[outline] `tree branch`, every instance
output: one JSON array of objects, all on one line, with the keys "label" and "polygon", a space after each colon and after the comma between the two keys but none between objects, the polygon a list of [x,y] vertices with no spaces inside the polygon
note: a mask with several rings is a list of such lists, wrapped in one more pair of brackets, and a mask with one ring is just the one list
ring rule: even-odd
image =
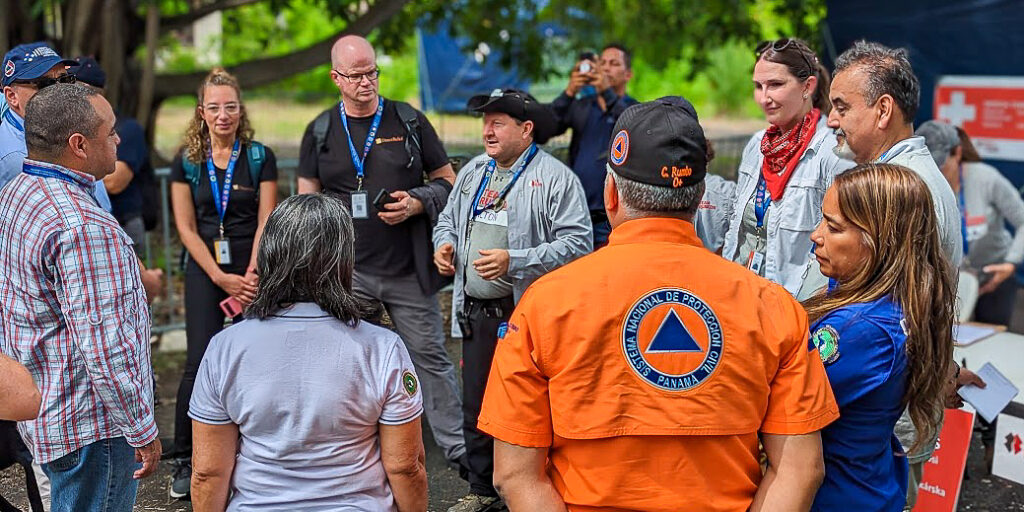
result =
[{"label": "tree branch", "polygon": [[250,4],[256,3],[262,0],[220,0],[215,2],[201,6],[183,14],[162,18],[160,22],[160,27],[162,32],[185,27],[193,23],[204,16],[220,11],[239,7]]},{"label": "tree branch", "polygon": [[[229,68],[228,71],[235,75],[243,88],[253,87],[273,82],[294,74],[311,69],[326,62],[331,48],[338,38],[345,35],[360,35],[364,36],[399,12],[409,0],[379,0],[374,3],[344,29],[311,46],[286,55],[251,60]],[[158,75],[153,93],[157,100],[173,96],[191,94],[209,71],[205,70],[190,73]]]}]

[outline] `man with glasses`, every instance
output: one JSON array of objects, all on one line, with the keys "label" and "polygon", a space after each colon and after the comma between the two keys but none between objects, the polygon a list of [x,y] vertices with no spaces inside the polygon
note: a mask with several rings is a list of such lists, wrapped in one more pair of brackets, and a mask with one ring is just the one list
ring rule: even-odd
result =
[{"label": "man with glasses", "polygon": [[[66,72],[68,66],[76,64],[73,60],[62,59],[55,51],[43,42],[35,42],[17,46],[5,54],[2,65],[2,86],[3,94],[9,108],[4,112],[0,126],[0,189],[21,172],[23,159],[28,156],[25,141],[24,120],[25,108],[29,100],[41,89],[57,83],[75,83],[75,76]],[[109,212],[111,208],[111,202],[101,180],[97,182],[94,192],[94,196],[102,208]]]},{"label": "man with glasses", "polygon": [[335,192],[350,206],[356,232],[354,290],[359,297],[382,302],[410,353],[422,386],[425,412],[435,440],[453,466],[461,468],[464,455],[461,406],[454,368],[445,349],[443,322],[437,292],[445,282],[433,265],[432,228],[447,202],[455,176],[441,142],[427,118],[407,104],[379,96],[379,72],[373,48],[365,38],[347,35],[336,42],[331,51],[331,77],[341,94],[341,101],[309,124],[301,143],[298,182],[299,193]]}]

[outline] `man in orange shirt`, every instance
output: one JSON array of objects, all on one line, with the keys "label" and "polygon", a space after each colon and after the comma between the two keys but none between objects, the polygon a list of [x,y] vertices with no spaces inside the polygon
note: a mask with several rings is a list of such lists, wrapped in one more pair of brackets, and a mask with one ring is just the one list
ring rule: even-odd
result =
[{"label": "man in orange shirt", "polygon": [[[527,291],[511,317],[505,337],[499,341],[477,427],[496,438],[494,483],[512,511],[579,511],[807,511],[824,473],[819,430],[839,416],[817,349],[808,344],[808,323],[803,309],[783,288],[705,250],[691,223],[703,192],[706,169],[706,142],[693,107],[685,99],[668,97],[626,109],[613,130],[604,198],[612,229],[609,246],[541,277]],[[766,473],[759,466],[759,437],[769,460]]]}]

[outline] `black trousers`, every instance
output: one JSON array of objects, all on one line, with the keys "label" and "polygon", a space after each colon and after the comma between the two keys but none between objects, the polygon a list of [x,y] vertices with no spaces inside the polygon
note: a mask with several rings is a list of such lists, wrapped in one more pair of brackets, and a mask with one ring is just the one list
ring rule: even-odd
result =
[{"label": "black trousers", "polygon": [[[188,415],[189,405],[198,369],[211,338],[224,328],[226,318],[218,303],[228,298],[228,294],[214,283],[201,268],[190,257],[185,269],[185,287],[184,294],[185,307],[187,355],[183,375],[178,389],[175,416],[174,446],[171,454],[177,458],[190,458],[192,451],[192,435],[191,420]],[[233,264],[220,267],[226,272],[244,276],[250,254],[239,254],[232,250]],[[240,315],[235,321],[241,320]]]},{"label": "black trousers", "polygon": [[1012,275],[1004,281],[992,292],[979,296],[974,312],[974,320],[979,322],[1002,325],[1009,325],[1014,311],[1018,286],[1015,275]]},{"label": "black trousers", "polygon": [[462,402],[463,418],[463,433],[465,440],[466,456],[469,473],[470,493],[487,496],[498,496],[493,484],[494,457],[493,452],[493,438],[477,429],[477,423],[496,345],[499,325],[508,321],[514,308],[513,297],[489,300],[479,300],[467,296],[464,305],[465,322],[470,328],[471,334],[463,337],[463,398]]}]

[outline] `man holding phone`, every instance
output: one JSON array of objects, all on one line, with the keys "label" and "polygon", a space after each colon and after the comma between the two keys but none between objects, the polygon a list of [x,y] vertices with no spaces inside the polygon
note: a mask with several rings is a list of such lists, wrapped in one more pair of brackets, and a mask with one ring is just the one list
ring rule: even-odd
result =
[{"label": "man holding phone", "polygon": [[585,191],[593,225],[595,249],[605,245],[611,229],[604,210],[603,192],[605,169],[612,129],[622,112],[637,101],[626,94],[626,85],[632,77],[631,54],[623,45],[612,43],[605,46],[599,56],[591,52],[582,52],[570,76],[569,82],[564,92],[550,105],[558,121],[556,135],[560,135],[571,127],[573,131],[569,151],[569,165],[580,180]]},{"label": "man holding phone", "polygon": [[455,277],[452,302],[453,336],[463,338],[463,426],[469,471],[470,492],[448,512],[477,512],[501,510],[502,504],[493,485],[493,438],[477,429],[477,420],[497,340],[502,337],[515,304],[530,284],[547,272],[592,251],[591,227],[580,182],[566,166],[538,147],[552,135],[556,122],[550,110],[527,93],[515,89],[495,90],[489,95],[476,95],[468,101],[467,109],[483,113],[485,153],[467,163],[458,176],[452,194],[434,229],[434,262],[441,274]]}]

